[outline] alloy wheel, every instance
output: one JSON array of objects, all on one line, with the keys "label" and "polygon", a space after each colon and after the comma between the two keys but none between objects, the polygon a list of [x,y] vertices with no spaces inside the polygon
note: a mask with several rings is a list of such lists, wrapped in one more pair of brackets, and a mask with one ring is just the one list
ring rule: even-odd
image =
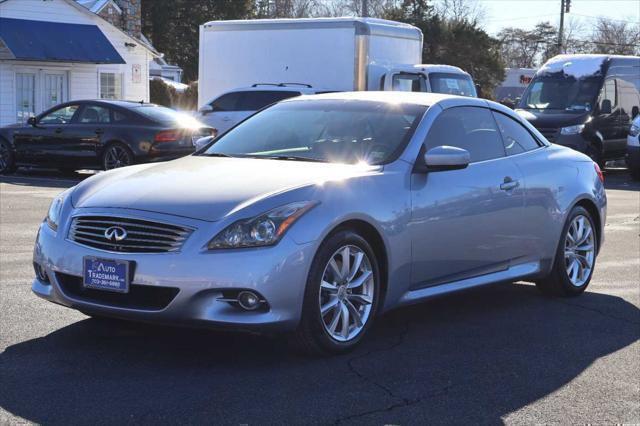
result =
[{"label": "alloy wheel", "polygon": [[11,155],[8,147],[4,143],[0,143],[0,171],[3,171],[8,168],[10,159],[10,155]]},{"label": "alloy wheel", "polygon": [[567,231],[565,239],[565,246],[564,253],[566,272],[569,279],[573,286],[580,287],[585,284],[589,278],[593,267],[595,256],[595,238],[593,229],[591,223],[588,218],[583,215],[577,215],[572,221]]},{"label": "alloy wheel", "polygon": [[324,269],[319,294],[320,315],[325,331],[334,339],[341,342],[349,341],[359,335],[370,317],[375,295],[375,277],[370,260],[364,251],[355,245],[345,245],[337,250],[331,257]]},{"label": "alloy wheel", "polygon": [[109,170],[130,165],[131,161],[130,155],[125,148],[117,145],[113,145],[105,152],[104,161],[104,169]]}]

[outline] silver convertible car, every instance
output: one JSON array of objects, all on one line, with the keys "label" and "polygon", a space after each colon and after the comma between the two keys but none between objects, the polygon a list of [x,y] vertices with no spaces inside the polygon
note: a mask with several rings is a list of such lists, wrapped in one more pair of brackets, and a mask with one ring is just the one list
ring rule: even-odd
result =
[{"label": "silver convertible car", "polygon": [[502,281],[531,280],[546,294],[575,297],[588,287],[602,242],[607,200],[600,168],[585,155],[550,143],[533,127],[504,106],[485,100],[424,93],[360,92],[305,96],[278,103],[255,114],[191,156],[161,164],[137,165],[97,174],[56,197],[39,231],[33,257],[36,276],[31,289],[40,297],[91,315],[177,325],[227,327],[238,330],[288,331],[303,348],[316,353],[336,353],[351,349],[361,341],[377,316],[391,309],[448,293]]}]

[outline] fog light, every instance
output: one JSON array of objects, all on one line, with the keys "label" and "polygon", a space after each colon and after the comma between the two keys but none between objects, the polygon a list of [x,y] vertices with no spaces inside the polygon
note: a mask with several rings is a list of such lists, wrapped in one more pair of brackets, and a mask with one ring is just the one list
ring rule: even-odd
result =
[{"label": "fog light", "polygon": [[33,263],[35,273],[38,280],[46,284],[50,283],[49,282],[49,278],[47,273],[45,269],[42,265],[39,264],[34,262],[34,265]]},{"label": "fog light", "polygon": [[260,305],[260,300],[258,296],[254,293],[250,291],[243,291],[238,294],[237,299],[238,303],[243,309],[248,310],[253,310],[257,309]]}]

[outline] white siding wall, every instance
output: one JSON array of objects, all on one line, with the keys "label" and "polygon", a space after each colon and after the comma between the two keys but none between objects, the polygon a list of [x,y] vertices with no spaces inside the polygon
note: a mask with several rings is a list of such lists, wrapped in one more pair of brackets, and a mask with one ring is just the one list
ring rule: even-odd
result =
[{"label": "white siding wall", "polygon": [[[149,101],[149,62],[152,58],[151,53],[139,43],[96,15],[79,10],[64,0],[8,0],[0,4],[0,17],[65,23],[90,24],[98,26],[126,63],[121,65],[71,64],[35,62],[0,61],[0,125],[16,122],[15,102],[15,67],[27,66],[42,69],[62,69],[67,71],[69,86],[68,99],[90,99],[99,97],[99,71],[122,73],[123,99]],[[134,64],[139,65],[141,73],[139,82],[133,83],[132,73]],[[125,42],[137,44],[133,48],[125,47]]]}]

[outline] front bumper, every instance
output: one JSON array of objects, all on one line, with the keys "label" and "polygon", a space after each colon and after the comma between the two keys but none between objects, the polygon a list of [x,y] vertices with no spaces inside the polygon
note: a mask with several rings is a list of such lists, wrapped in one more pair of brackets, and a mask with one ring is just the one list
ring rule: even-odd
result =
[{"label": "front bumper", "polygon": [[[66,239],[67,227],[60,227],[57,234],[44,223],[40,227],[34,253],[34,263],[43,266],[49,279],[48,283],[37,278],[33,281],[32,290],[36,295],[55,303],[88,313],[133,320],[175,325],[202,326],[215,328],[226,327],[241,330],[266,330],[283,331],[295,329],[299,321],[308,272],[315,249],[314,243],[300,245],[285,236],[276,246],[264,248],[210,251],[202,250],[206,241],[214,235],[217,224],[206,223],[192,234],[179,252],[149,254],[110,252],[87,247]],[[98,290],[82,292],[83,256],[128,260],[135,263],[129,297]],[[264,310],[248,311],[219,300],[227,290],[247,290],[258,292],[268,302]],[[154,303],[131,303],[134,298],[139,302],[145,294],[152,295]],[[194,226],[196,221],[190,221],[189,225]]]}]

